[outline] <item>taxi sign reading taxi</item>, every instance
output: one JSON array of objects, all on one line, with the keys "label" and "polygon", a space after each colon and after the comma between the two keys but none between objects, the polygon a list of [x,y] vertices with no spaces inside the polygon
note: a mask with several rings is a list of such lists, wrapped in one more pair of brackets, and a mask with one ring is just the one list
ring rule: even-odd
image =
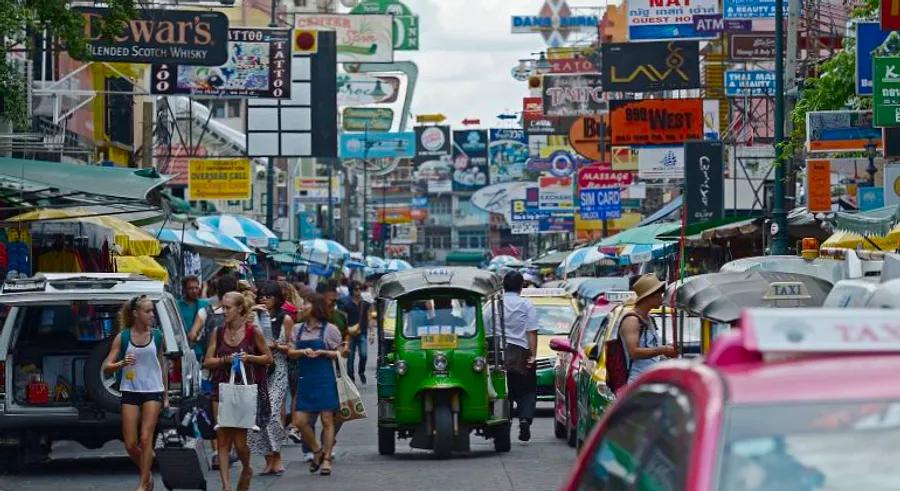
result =
[{"label": "taxi sign reading taxi", "polygon": [[744,347],[749,350],[767,353],[835,353],[866,352],[900,352],[900,319],[892,310],[874,309],[749,309],[743,314],[741,328]]},{"label": "taxi sign reading taxi", "polygon": [[763,297],[763,300],[771,301],[788,300],[805,300],[811,298],[805,284],[801,282],[774,282],[769,284],[768,290]]},{"label": "taxi sign reading taxi", "polygon": [[524,297],[552,296],[554,297],[567,295],[565,289],[559,288],[526,288],[521,291],[520,295]]}]

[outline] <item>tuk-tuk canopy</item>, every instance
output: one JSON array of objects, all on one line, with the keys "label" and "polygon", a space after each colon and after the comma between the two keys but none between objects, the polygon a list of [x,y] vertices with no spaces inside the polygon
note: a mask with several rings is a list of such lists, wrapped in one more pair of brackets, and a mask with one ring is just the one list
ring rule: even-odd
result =
[{"label": "tuk-tuk canopy", "polygon": [[375,289],[376,297],[391,300],[427,289],[454,289],[467,291],[483,296],[487,296],[502,291],[502,281],[498,275],[488,271],[472,267],[443,267],[431,269],[421,268],[386,274],[382,277],[376,285]]}]

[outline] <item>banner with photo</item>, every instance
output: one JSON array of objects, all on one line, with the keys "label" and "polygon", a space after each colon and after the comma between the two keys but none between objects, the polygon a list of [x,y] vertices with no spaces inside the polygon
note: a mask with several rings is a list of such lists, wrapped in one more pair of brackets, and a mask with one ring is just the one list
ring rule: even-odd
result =
[{"label": "banner with photo", "polygon": [[152,94],[169,95],[177,94],[228,97],[290,98],[291,82],[291,31],[287,29],[274,29],[233,27],[228,30],[228,58],[225,64],[212,67],[208,66],[165,64],[153,64],[151,70],[151,85],[150,90]]},{"label": "banner with photo", "polygon": [[413,160],[414,167],[413,180],[419,191],[435,194],[440,193],[448,193],[452,191],[452,185],[453,163],[451,159],[452,143],[450,126],[419,126],[414,128],[416,140],[416,154]]},{"label": "banner with photo", "polygon": [[452,157],[453,164],[452,187],[453,191],[474,191],[486,186],[489,182],[488,171],[488,134],[486,130],[457,130],[452,133],[453,144]]},{"label": "banner with photo", "polygon": [[528,140],[524,130],[520,128],[489,129],[490,139],[489,148],[490,182],[494,184],[518,180],[524,177],[526,163],[529,158]]}]

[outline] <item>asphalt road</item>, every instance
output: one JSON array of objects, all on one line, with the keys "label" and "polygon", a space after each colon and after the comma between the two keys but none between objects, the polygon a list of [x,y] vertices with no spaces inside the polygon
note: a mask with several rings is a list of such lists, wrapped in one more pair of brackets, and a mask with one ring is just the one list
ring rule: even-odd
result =
[{"label": "asphalt road", "polygon": [[[366,490],[391,491],[427,489],[513,491],[543,491],[557,489],[574,460],[575,452],[553,436],[551,405],[541,404],[538,417],[532,427],[532,440],[524,444],[516,439],[517,429],[514,424],[512,451],[506,454],[496,454],[490,441],[472,435],[472,454],[458,455],[448,460],[434,460],[429,452],[410,449],[405,440],[398,441],[396,455],[388,457],[377,455],[375,416],[346,424],[338,437],[332,476],[326,477],[309,474],[299,446],[291,444],[283,448],[287,472],[280,477],[254,476],[251,490],[292,490],[308,486],[315,490],[360,491]],[[137,471],[124,455],[121,442],[112,442],[99,450],[90,451],[73,442],[60,442],[54,445],[51,461],[32,469],[26,475],[0,476],[0,491],[46,491],[60,488],[66,491],[116,491],[137,489]],[[376,411],[374,378],[371,374],[369,385],[360,387],[369,412]],[[220,490],[218,471],[208,471],[208,490]],[[262,458],[254,455],[253,464],[257,472],[263,468]],[[164,489],[161,479],[156,472],[156,490]],[[233,486],[237,481],[237,471],[233,469]]]}]

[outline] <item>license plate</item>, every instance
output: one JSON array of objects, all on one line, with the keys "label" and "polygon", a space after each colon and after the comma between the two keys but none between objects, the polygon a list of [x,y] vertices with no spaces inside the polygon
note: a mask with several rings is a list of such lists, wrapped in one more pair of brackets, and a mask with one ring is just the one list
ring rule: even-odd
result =
[{"label": "license plate", "polygon": [[458,336],[455,334],[428,334],[422,337],[422,349],[455,349],[458,345]]}]

